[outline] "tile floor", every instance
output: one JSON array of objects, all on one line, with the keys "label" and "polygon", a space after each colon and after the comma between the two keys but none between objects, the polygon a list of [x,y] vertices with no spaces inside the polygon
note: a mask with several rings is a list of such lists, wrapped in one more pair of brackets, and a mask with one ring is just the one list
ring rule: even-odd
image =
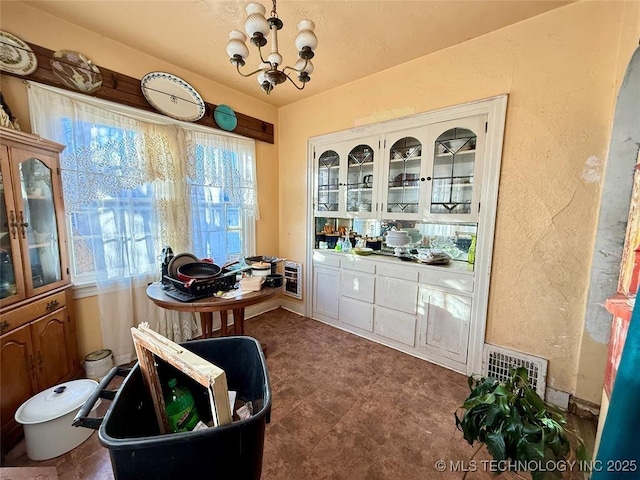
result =
[{"label": "tile floor", "polygon": [[[282,309],[277,309],[246,321],[246,333],[269,345],[267,361],[273,396],[271,421],[266,430],[262,479],[267,480],[293,480],[316,479],[347,480],[368,479],[436,480],[463,479],[463,472],[437,471],[436,462],[441,459],[446,464],[460,462],[468,466],[475,449],[466,443],[456,428],[453,413],[469,392],[465,376]],[[108,450],[100,445],[95,432],[86,442],[66,455],[44,462],[28,460],[23,441],[6,456],[6,466],[56,466],[60,480],[107,480],[113,478]],[[483,450],[476,458],[479,471],[468,473],[466,480],[490,479],[492,475],[481,468],[490,457]],[[518,478],[511,473],[499,477],[508,480]]]}]

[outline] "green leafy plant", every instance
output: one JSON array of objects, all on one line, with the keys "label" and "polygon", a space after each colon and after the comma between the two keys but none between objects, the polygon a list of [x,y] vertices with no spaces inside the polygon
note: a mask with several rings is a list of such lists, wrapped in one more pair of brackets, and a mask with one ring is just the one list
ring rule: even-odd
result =
[{"label": "green leafy plant", "polygon": [[[509,377],[505,382],[489,377],[469,377],[470,394],[455,414],[457,428],[463,432],[465,440],[471,445],[480,441],[480,447],[484,444],[494,460],[498,471],[502,471],[509,466],[514,466],[519,471],[523,465],[530,472],[533,480],[563,477],[562,466],[572,461],[588,461],[589,457],[583,442],[579,437],[566,428],[566,416],[559,409],[544,402],[530,385],[526,369],[522,366],[510,370]],[[575,436],[575,448],[570,442],[569,435]]]}]

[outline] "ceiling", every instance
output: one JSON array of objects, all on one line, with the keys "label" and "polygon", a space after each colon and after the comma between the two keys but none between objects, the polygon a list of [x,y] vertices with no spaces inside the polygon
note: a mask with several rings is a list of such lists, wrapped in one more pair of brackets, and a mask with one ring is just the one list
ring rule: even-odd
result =
[{"label": "ceiling", "polygon": [[[519,0],[515,1],[450,0],[446,1],[420,0],[338,0],[308,1],[280,0],[277,5],[278,16],[285,23],[278,38],[285,65],[293,65],[298,58],[294,42],[298,20],[306,19],[314,20],[319,44],[313,62],[315,70],[304,90],[300,92],[288,82],[275,87],[268,97],[260,88],[255,77],[243,78],[236,72],[225,51],[229,30],[243,30],[247,1],[203,0],[139,0],[135,1],[93,0],[80,2],[76,0],[28,1],[24,3],[143,52],[278,107],[285,105],[482,35],[570,3],[566,1]],[[249,44],[250,53],[245,70],[251,73],[260,62],[256,49]],[[272,5],[270,0],[261,0],[269,13]]]}]

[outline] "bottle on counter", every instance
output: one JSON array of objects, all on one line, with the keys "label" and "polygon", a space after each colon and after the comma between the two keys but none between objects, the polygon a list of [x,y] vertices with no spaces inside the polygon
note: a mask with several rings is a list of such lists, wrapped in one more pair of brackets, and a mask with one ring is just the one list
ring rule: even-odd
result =
[{"label": "bottle on counter", "polygon": [[476,235],[472,233],[471,238],[471,243],[468,252],[468,263],[470,264],[474,264],[475,260],[476,246]]},{"label": "bottle on counter", "polygon": [[176,378],[170,378],[167,384],[170,390],[165,399],[165,410],[171,432],[182,432],[191,431],[199,421],[199,417],[193,397],[188,389],[183,386],[178,386]]},{"label": "bottle on counter", "polygon": [[347,233],[345,238],[343,239],[342,250],[342,251],[346,253],[350,253],[352,248],[352,246],[348,233]]}]

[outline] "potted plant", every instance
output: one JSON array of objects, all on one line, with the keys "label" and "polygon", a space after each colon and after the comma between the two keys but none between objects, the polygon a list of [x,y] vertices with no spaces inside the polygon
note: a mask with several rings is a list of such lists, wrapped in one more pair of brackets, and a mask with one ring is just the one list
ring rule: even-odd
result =
[{"label": "potted plant", "polygon": [[[526,369],[522,367],[515,367],[510,370],[508,379],[504,382],[490,377],[469,377],[470,394],[455,414],[457,428],[462,431],[465,439],[471,445],[479,441],[479,447],[471,458],[475,456],[484,444],[494,460],[493,464],[498,472],[511,469],[529,471],[533,480],[556,478],[562,478],[563,471],[577,470],[581,463],[589,460],[583,441],[566,427],[566,417],[563,412],[543,401],[530,385]],[[574,445],[569,441],[569,434],[575,438]]]}]

